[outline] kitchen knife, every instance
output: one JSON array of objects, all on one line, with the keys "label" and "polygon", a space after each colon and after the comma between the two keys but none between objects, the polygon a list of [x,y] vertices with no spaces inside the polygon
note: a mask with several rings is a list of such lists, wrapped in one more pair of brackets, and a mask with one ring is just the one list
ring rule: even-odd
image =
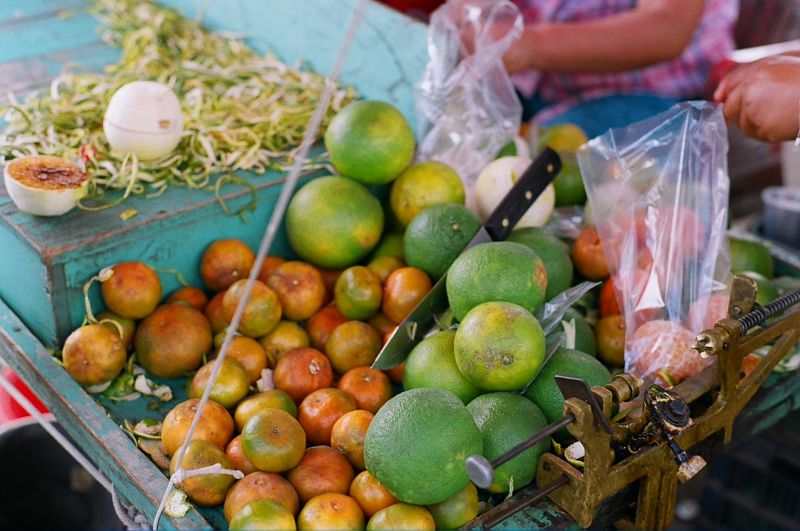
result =
[{"label": "kitchen knife", "polygon": [[[555,151],[546,148],[524,172],[466,246],[464,250],[481,243],[506,239],[518,222],[561,169],[561,161]],[[385,345],[372,365],[372,369],[388,369],[403,361],[410,351],[428,332],[435,315],[445,311],[449,306],[447,298],[445,273],[434,285],[430,291],[398,326]]]}]

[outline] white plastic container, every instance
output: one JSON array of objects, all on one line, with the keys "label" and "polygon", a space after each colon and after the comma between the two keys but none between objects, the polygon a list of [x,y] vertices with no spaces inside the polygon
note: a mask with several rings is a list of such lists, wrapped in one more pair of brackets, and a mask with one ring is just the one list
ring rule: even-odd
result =
[{"label": "white plastic container", "polygon": [[764,204],[763,225],[764,236],[771,239],[800,248],[800,187],[780,186],[782,187],[768,187],[762,191],[762,200]]}]

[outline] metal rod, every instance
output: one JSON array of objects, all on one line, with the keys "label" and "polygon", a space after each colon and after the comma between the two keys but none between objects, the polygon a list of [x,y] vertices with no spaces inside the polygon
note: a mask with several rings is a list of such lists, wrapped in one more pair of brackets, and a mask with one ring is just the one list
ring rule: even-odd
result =
[{"label": "metal rod", "polygon": [[762,323],[769,318],[784,311],[794,305],[800,303],[800,289],[796,289],[779,297],[764,306],[758,307],[744,316],[736,320],[741,324],[743,334],[748,332],[753,327]]},{"label": "metal rod", "polygon": [[498,511],[488,520],[482,523],[482,529],[490,529],[514,514],[532,505],[563,485],[569,483],[569,479],[567,475],[562,475],[557,479],[543,487],[519,504],[513,504]]},{"label": "metal rod", "polygon": [[557,432],[574,421],[574,415],[568,414],[562,419],[551,424],[528,439],[518,444],[503,454],[494,459],[490,462],[491,466],[495,469],[512,459],[521,453],[535,445],[551,435]]}]

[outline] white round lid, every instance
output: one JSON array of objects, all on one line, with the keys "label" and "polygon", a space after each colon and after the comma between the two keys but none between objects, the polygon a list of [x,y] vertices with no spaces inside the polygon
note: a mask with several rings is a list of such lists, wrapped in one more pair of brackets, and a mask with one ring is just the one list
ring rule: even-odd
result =
[{"label": "white round lid", "polygon": [[119,128],[139,133],[156,134],[170,134],[183,129],[183,117],[179,100],[171,88],[162,83],[150,81],[134,81],[123,86],[114,93],[107,107],[104,119]]}]

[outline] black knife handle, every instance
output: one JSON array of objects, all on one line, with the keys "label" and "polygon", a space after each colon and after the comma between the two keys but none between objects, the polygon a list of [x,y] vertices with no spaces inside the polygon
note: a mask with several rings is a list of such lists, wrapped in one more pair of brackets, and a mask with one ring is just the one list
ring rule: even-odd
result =
[{"label": "black knife handle", "polygon": [[505,240],[519,221],[559,172],[562,166],[561,160],[557,153],[549,148],[545,148],[523,173],[511,189],[486,220],[484,226],[487,231],[494,241]]}]

